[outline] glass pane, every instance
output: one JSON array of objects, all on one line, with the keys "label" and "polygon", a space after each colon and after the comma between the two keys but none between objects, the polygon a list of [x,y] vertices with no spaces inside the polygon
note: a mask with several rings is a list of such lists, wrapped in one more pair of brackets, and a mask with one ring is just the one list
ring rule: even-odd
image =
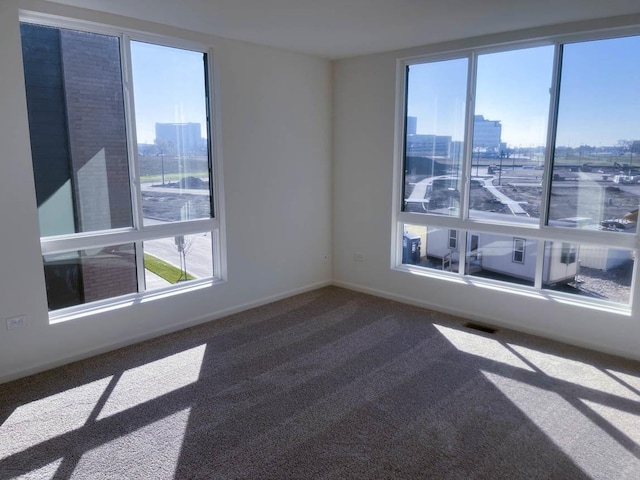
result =
[{"label": "glass pane", "polygon": [[469,232],[467,239],[466,272],[469,275],[524,285],[533,286],[535,279],[537,248],[537,241],[516,237],[505,236],[488,233],[474,232]]},{"label": "glass pane", "polygon": [[617,302],[625,305],[630,303],[632,277],[634,268],[634,255],[630,250],[585,244],[574,244],[563,242],[545,242],[545,255],[543,273],[543,288],[570,293],[577,295]]},{"label": "glass pane", "polygon": [[213,277],[213,265],[211,232],[190,235],[183,235],[144,242],[144,257],[146,289],[153,290],[181,282],[198,279]]},{"label": "glass pane", "polygon": [[137,292],[136,253],[133,243],[95,249],[90,249],[61,254],[44,255],[44,265],[49,311],[57,309]]},{"label": "glass pane", "polygon": [[624,232],[635,232],[640,191],[640,97],[637,92],[640,79],[640,36],[570,44],[563,46],[562,68],[556,140],[554,154],[548,224],[573,228],[601,229]]},{"label": "glass pane", "polygon": [[41,236],[48,236],[132,226],[132,215],[119,38],[116,37],[22,23],[21,28],[22,46],[33,165]]},{"label": "glass pane", "polygon": [[203,53],[138,42],[131,42],[132,69],[135,98],[136,122],[144,224],[148,225],[156,223],[208,218],[212,217],[210,185],[210,164],[207,143],[207,99],[205,81],[206,55]]},{"label": "glass pane", "polygon": [[471,178],[469,217],[480,219],[492,219],[520,223],[536,223],[540,217],[541,195],[541,183],[546,145],[550,86],[552,77],[554,50],[552,46],[540,47],[478,56]]},{"label": "glass pane", "polygon": [[456,230],[438,227],[429,227],[405,224],[404,226],[402,263],[407,264],[416,265],[427,268],[446,271],[458,272],[459,261],[458,240],[459,232]]},{"label": "glass pane", "polygon": [[428,213],[443,215],[459,215],[460,168],[464,147],[465,114],[466,110],[467,58],[407,66],[407,106],[405,155],[404,170],[404,211]]}]

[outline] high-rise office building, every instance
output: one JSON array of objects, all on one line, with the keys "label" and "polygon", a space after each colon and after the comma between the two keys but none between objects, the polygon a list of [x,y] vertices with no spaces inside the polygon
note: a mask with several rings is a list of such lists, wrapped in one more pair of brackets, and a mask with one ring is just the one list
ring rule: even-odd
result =
[{"label": "high-rise office building", "polygon": [[478,148],[489,153],[496,153],[500,151],[501,143],[501,131],[502,127],[500,121],[491,120],[485,119],[483,115],[475,115],[474,120],[473,145],[474,149]]},{"label": "high-rise office building", "polygon": [[408,135],[416,135],[417,131],[417,117],[413,116],[407,116],[406,133]]},{"label": "high-rise office building", "polygon": [[174,148],[176,153],[180,154],[196,152],[200,150],[203,144],[201,134],[201,123],[155,123],[156,140],[164,142],[169,147]]}]

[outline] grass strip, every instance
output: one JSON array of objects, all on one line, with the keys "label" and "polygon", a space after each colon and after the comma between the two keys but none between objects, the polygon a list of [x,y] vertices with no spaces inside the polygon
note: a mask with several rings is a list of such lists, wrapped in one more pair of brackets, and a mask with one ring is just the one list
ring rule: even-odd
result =
[{"label": "grass strip", "polygon": [[[182,271],[178,268],[172,265],[167,262],[145,252],[144,257],[145,268],[155,274],[172,284],[176,284],[182,275]],[[196,278],[187,272],[187,280],[192,280]]]}]

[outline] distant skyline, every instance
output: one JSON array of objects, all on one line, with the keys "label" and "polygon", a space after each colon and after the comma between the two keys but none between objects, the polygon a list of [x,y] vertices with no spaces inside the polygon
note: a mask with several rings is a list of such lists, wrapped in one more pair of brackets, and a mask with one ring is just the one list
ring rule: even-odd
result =
[{"label": "distant skyline", "polygon": [[141,144],[154,144],[156,123],[200,123],[202,135],[207,136],[206,120],[206,101],[203,53],[134,41],[131,45],[132,67],[136,121],[137,142]]},{"label": "distant skyline", "polygon": [[[577,147],[581,145],[602,146],[614,146],[622,139],[640,139],[640,36],[566,44],[564,50],[556,145]],[[480,55],[478,59],[475,108],[475,115],[483,115],[486,119],[500,121],[502,125],[502,141],[513,147],[528,147],[545,145],[546,139],[554,49],[553,45],[533,48]],[[407,114],[418,118],[417,134],[450,135],[453,140],[463,140],[467,74],[467,58],[409,66]]]}]

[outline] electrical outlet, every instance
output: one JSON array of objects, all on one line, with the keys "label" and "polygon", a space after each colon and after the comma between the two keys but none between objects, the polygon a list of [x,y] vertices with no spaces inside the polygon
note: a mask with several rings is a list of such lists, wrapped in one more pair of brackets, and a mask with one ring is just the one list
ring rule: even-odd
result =
[{"label": "electrical outlet", "polygon": [[365,261],[364,254],[361,252],[354,252],[354,261],[359,262],[363,262]]},{"label": "electrical outlet", "polygon": [[24,315],[18,315],[20,316],[15,316],[6,318],[7,330],[11,330],[17,328],[25,327],[26,325],[26,316]]}]

